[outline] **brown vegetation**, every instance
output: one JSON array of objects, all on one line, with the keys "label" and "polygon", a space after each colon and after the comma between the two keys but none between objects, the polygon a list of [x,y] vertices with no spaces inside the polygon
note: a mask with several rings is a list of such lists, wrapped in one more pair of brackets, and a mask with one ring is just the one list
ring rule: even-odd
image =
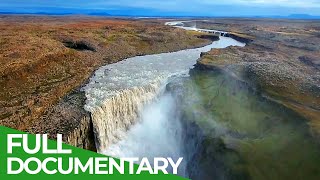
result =
[{"label": "brown vegetation", "polygon": [[89,17],[51,17],[39,16],[35,17],[31,16],[0,16],[0,124],[6,126],[22,130],[30,129],[31,123],[34,126],[42,121],[37,121],[40,117],[44,118],[48,109],[53,106],[64,96],[72,90],[78,87],[89,78],[95,69],[104,64],[113,63],[131,56],[172,51],[199,46],[209,43],[211,41],[198,38],[199,34],[187,32],[182,30],[164,26],[158,22],[117,19],[109,19]]}]

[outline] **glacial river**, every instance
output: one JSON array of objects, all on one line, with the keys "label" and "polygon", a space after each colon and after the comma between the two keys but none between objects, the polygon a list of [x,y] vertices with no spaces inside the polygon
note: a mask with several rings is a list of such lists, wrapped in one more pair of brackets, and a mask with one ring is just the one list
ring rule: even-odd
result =
[{"label": "glacial river", "polygon": [[183,50],[175,52],[141,56],[126,59],[122,61],[104,66],[98,69],[85,88],[86,95],[88,99],[86,107],[89,110],[101,105],[105,100],[116,95],[121,91],[125,89],[129,89],[135,87],[142,87],[160,80],[161,81],[166,81],[170,76],[177,75],[188,74],[189,70],[196,62],[202,52],[207,52],[213,48],[225,48],[229,46],[245,46],[245,44],[228,37],[220,37],[220,40],[216,41],[209,45],[199,48]]},{"label": "glacial river", "polygon": [[[216,41],[209,45],[200,48],[190,49],[169,53],[141,56],[126,59],[122,61],[99,68],[84,89],[86,94],[87,99],[85,109],[91,112],[96,135],[98,152],[117,157],[175,157],[173,158],[184,157],[179,143],[182,143],[181,139],[181,126],[180,122],[173,119],[175,113],[171,111],[174,99],[168,94],[164,95],[164,88],[171,78],[187,76],[190,69],[196,62],[202,52],[206,52],[214,48],[225,48],[229,46],[245,46],[245,44],[227,37],[220,37],[220,40]],[[186,176],[183,166],[178,174]]]},{"label": "glacial river", "polygon": [[[206,52],[213,48],[225,48],[229,46],[244,46],[246,45],[227,37],[220,37],[220,40],[202,48],[190,49],[176,52],[134,57],[102,67],[97,70],[84,89],[87,99],[85,109],[91,112],[98,152],[115,157],[146,157],[150,158],[159,157],[171,157],[176,161],[180,156],[184,159],[178,170],[179,175],[193,179],[214,179],[218,180],[233,179],[257,179],[261,180],[278,179],[320,179],[320,149],[319,144],[312,136],[306,120],[297,113],[279,104],[264,98],[251,87],[223,71],[200,70],[193,67],[202,52]],[[180,21],[168,25],[181,25]]]}]

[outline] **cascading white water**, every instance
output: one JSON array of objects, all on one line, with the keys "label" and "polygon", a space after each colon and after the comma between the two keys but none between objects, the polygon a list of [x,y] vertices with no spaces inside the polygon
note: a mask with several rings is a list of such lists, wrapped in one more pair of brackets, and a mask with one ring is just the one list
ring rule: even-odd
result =
[{"label": "cascading white water", "polygon": [[[181,122],[176,113],[175,105],[175,101],[171,95],[166,93],[160,96],[150,104],[143,109],[138,123],[131,128],[126,134],[122,140],[106,149],[103,153],[109,155],[116,157],[137,157],[141,158],[146,157],[151,160],[155,157],[169,157],[176,161],[181,157],[185,157],[183,149],[183,131]],[[178,170],[179,174],[186,177],[186,162],[183,161]]]},{"label": "cascading white water", "polygon": [[156,97],[160,88],[159,87],[161,83],[158,80],[148,85],[141,87],[134,87],[130,89],[122,91],[110,98],[102,102],[100,106],[96,108],[91,111],[93,121],[96,135],[99,135],[96,140],[97,145],[99,152],[107,148],[110,144],[115,143],[121,139],[121,133],[125,132],[129,129],[131,125],[135,123],[138,118],[139,113],[142,109],[144,105],[148,103]]},{"label": "cascading white water", "polygon": [[[188,71],[196,62],[202,52],[206,52],[214,48],[224,48],[233,45],[244,46],[245,44],[227,37],[220,37],[220,39],[207,46],[200,48],[184,50],[176,52],[142,56],[127,59],[120,62],[102,67],[95,72],[95,74],[84,89],[87,99],[85,109],[91,113],[96,139],[98,152],[117,157],[146,157],[153,158],[158,156],[175,158],[184,157],[182,149],[182,141],[183,135],[180,121],[175,117],[174,108],[174,102],[171,96],[163,93],[162,89],[167,83],[169,78],[175,76],[187,75]],[[178,172],[180,175],[187,176],[185,172],[186,161],[182,163]]]}]

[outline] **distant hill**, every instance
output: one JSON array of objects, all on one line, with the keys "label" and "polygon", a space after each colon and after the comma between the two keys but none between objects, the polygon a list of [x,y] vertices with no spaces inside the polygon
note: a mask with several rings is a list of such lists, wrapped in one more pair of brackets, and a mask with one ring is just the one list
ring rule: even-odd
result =
[{"label": "distant hill", "polygon": [[67,8],[63,8],[47,7],[49,8],[41,9],[28,9],[30,10],[22,9],[17,9],[13,11],[9,11],[3,10],[0,8],[0,14],[22,14],[41,15],[70,15],[74,14],[93,15],[105,16],[109,16],[111,15],[104,10],[96,9],[85,9]]},{"label": "distant hill", "polygon": [[20,14],[43,15],[76,15],[80,14],[84,15],[101,16],[115,16],[138,17],[156,17],[179,18],[193,17],[202,18],[258,18],[264,18],[287,19],[320,19],[320,16],[315,16],[308,14],[292,14],[288,16],[271,15],[267,16],[258,16],[260,15],[254,16],[255,15],[249,16],[231,16],[233,15],[227,16],[216,15],[206,16],[200,15],[194,14],[196,15],[190,15],[190,13],[172,12],[163,12],[158,10],[145,8],[132,8],[110,9],[106,10],[98,9],[87,9],[67,8],[47,7],[49,8],[21,9],[16,9],[12,11],[5,10],[0,8],[0,14]]},{"label": "distant hill", "polygon": [[307,14],[292,14],[288,16],[289,18],[302,19],[320,19],[320,16],[314,16]]}]

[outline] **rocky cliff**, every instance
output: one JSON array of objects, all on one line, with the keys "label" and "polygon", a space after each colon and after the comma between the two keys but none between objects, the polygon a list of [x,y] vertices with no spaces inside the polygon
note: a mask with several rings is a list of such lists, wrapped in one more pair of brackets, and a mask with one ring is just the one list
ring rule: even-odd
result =
[{"label": "rocky cliff", "polygon": [[315,136],[319,136],[320,132],[320,73],[318,66],[319,47],[315,41],[319,41],[319,30],[320,24],[316,22],[274,20],[253,21],[249,20],[242,20],[238,22],[232,20],[221,20],[221,22],[201,22],[205,28],[222,29],[233,32],[231,36],[247,43],[246,47],[231,47],[219,50],[214,50],[202,55],[198,62],[199,67],[210,69],[221,69],[244,81],[268,97],[296,111],[307,119],[312,132]]}]

